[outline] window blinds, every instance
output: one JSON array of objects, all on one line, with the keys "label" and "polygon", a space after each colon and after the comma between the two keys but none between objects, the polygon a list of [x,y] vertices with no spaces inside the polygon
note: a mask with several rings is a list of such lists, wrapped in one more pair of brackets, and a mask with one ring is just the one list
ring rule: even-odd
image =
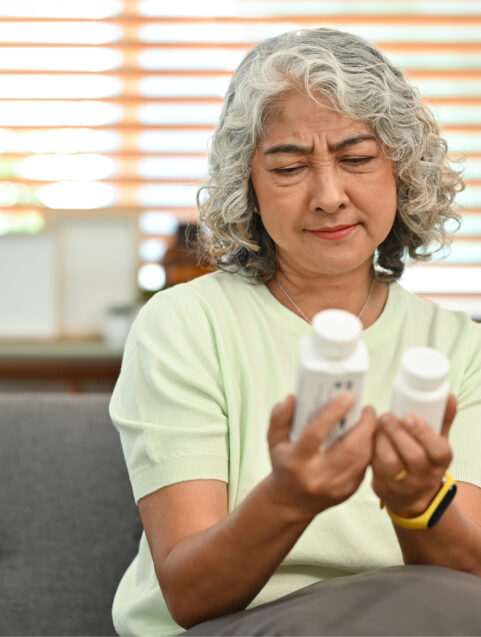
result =
[{"label": "window blinds", "polygon": [[196,221],[195,193],[206,172],[207,142],[213,131],[231,73],[248,50],[260,40],[295,28],[324,26],[351,31],[374,42],[407,73],[436,114],[452,152],[466,155],[467,189],[457,197],[465,220],[447,257],[410,268],[403,280],[406,286],[450,306],[459,307],[481,316],[481,4],[476,0],[401,0],[397,1],[365,0],[264,0],[213,1],[119,0],[3,0],[0,4],[0,174],[0,232],[40,231],[53,215],[91,211],[138,217],[140,249],[139,266],[162,259],[163,248],[158,239],[170,235],[177,222]]}]

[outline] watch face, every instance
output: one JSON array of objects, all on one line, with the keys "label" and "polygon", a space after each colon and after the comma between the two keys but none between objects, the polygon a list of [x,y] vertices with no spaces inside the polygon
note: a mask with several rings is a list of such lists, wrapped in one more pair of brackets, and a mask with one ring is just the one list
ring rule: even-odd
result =
[{"label": "watch face", "polygon": [[453,484],[449,490],[448,490],[436,509],[429,520],[427,527],[432,528],[439,520],[453,499],[456,493],[457,489],[457,485]]}]

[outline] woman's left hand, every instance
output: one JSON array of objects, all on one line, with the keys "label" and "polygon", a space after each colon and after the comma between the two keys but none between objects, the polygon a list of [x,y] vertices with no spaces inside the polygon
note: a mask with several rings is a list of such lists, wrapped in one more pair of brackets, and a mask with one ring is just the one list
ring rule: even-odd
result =
[{"label": "woman's left hand", "polygon": [[456,413],[456,397],[450,393],[440,434],[435,433],[429,425],[418,416],[412,415],[399,419],[391,413],[385,414],[378,419],[378,427],[374,441],[374,450],[372,464],[373,474],[372,487],[376,494],[393,513],[405,517],[415,517],[423,513],[440,487],[444,474],[452,459],[452,453],[448,440],[449,429]]}]

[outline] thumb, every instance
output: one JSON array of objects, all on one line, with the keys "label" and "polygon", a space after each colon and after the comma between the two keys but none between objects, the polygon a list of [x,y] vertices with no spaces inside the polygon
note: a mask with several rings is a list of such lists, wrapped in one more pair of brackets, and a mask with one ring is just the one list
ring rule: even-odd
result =
[{"label": "thumb", "polygon": [[271,413],[270,422],[267,436],[269,448],[272,448],[278,444],[284,442],[289,442],[289,435],[294,414],[295,409],[296,399],[294,395],[290,394],[286,396],[283,402],[276,404]]},{"label": "thumb", "polygon": [[454,394],[450,393],[448,399],[441,429],[441,435],[447,438],[452,423],[455,417],[457,410],[457,400]]},{"label": "thumb", "polygon": [[318,453],[320,448],[325,441],[329,433],[343,417],[347,414],[354,404],[354,396],[347,392],[336,396],[313,417],[307,424],[300,436],[296,444],[299,456],[306,458]]}]

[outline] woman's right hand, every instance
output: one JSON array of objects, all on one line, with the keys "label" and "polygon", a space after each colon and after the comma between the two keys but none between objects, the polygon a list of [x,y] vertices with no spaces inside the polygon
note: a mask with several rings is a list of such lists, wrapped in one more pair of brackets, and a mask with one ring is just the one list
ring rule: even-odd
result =
[{"label": "woman's right hand", "polygon": [[327,449],[322,448],[329,432],[353,405],[354,397],[350,394],[343,394],[336,397],[309,422],[296,442],[291,442],[289,436],[295,409],[295,397],[289,394],[284,401],[275,406],[272,410],[268,435],[268,441],[272,465],[272,472],[268,479],[271,491],[271,496],[286,512],[294,520],[310,520],[322,511],[347,499],[357,490],[363,479],[367,466],[371,463],[376,422],[375,410],[369,406],[364,408],[360,422],[338,441]]},{"label": "woman's right hand", "polygon": [[139,508],[158,580],[171,614],[180,625],[189,627],[208,619],[243,609],[253,600],[282,562],[317,513],[349,497],[357,488],[370,461],[375,421],[374,410],[365,408],[360,423],[327,450],[320,448],[329,431],[352,405],[352,397],[339,396],[310,422],[297,442],[291,444],[289,437],[295,403],[294,396],[289,396],[284,403],[273,408],[268,437],[273,469],[269,475],[252,489],[233,511],[228,512],[228,489],[225,483],[214,479],[185,481],[166,486],[139,500]]}]

